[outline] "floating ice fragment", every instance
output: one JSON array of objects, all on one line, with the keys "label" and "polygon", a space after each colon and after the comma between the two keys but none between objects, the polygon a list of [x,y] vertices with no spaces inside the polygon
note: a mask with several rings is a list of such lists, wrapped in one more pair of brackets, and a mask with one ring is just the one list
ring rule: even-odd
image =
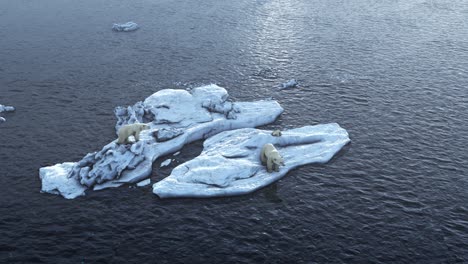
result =
[{"label": "floating ice fragment", "polygon": [[294,79],[292,79],[284,83],[282,83],[280,88],[283,89],[289,88],[293,88],[297,86],[298,84],[298,82]]},{"label": "floating ice fragment", "polygon": [[13,106],[9,106],[1,105],[0,103],[0,112],[8,112],[15,111],[15,108]]},{"label": "floating ice fragment", "polygon": [[[3,112],[8,112],[15,111],[15,108],[13,106],[9,106],[1,105],[0,103],[0,113]],[[0,117],[0,123],[6,122],[6,119],[4,117]]]},{"label": "floating ice fragment", "polygon": [[167,159],[161,163],[160,166],[160,167],[164,167],[169,165],[171,163],[171,159]]},{"label": "floating ice fragment", "polygon": [[137,186],[140,187],[146,186],[150,184],[151,182],[151,180],[149,179],[145,179],[147,180],[144,180],[140,182],[137,183]]},{"label": "floating ice fragment", "polygon": [[114,23],[112,27],[112,28],[114,31],[123,32],[135,31],[136,30],[139,28],[138,24],[137,24],[133,22],[129,22],[125,23]]}]

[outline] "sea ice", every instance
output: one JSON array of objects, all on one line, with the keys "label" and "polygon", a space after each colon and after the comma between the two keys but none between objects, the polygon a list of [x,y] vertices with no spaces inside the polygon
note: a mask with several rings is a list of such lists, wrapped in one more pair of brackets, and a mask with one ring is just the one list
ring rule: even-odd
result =
[{"label": "sea ice", "polygon": [[76,163],[70,162],[64,162],[66,163],[58,164],[52,166],[40,168],[39,174],[42,181],[42,187],[41,192],[42,192],[60,195],[67,199],[73,199],[79,196],[84,195],[87,188],[79,183],[76,179],[67,177],[68,174],[75,164]]},{"label": "sea ice", "polygon": [[0,112],[4,112],[15,111],[15,108],[13,106],[9,106],[1,105],[0,103]]},{"label": "sea ice", "polygon": [[283,89],[289,88],[293,88],[297,86],[298,84],[298,82],[294,79],[292,79],[284,83],[282,83],[280,88]]},{"label": "sea ice", "polygon": [[104,146],[102,150],[88,154],[80,161],[73,163],[64,163],[46,167],[40,168],[40,177],[42,181],[42,191],[55,194],[59,194],[70,199],[84,194],[85,190],[89,188],[96,190],[120,186],[126,183],[138,183],[151,175],[152,164],[157,158],[180,150],[185,144],[214,135],[223,131],[247,127],[255,127],[273,122],[283,111],[281,107],[277,102],[272,100],[251,102],[232,102],[228,100],[228,94],[225,89],[216,85],[208,85],[189,90],[191,91],[167,89],[159,91],[150,96],[144,101],[128,107],[117,107],[114,111],[117,118],[116,131],[123,125],[134,123],[147,123],[151,129],[141,131],[139,141],[131,145],[118,145],[115,140]]},{"label": "sea ice", "polygon": [[137,183],[137,186],[140,187],[146,186],[150,184],[151,182],[151,180],[149,179],[145,179],[147,180],[144,180],[140,182]]},{"label": "sea ice", "polygon": [[[0,103],[0,113],[3,112],[8,112],[15,111],[15,108],[13,106],[9,106],[1,105]],[[0,117],[0,123],[6,122],[6,119],[4,117]]]},{"label": "sea ice", "polygon": [[135,31],[136,30],[139,28],[138,24],[137,24],[133,22],[129,22],[125,23],[114,23],[112,27],[112,28],[114,31],[123,32]]},{"label": "sea ice", "polygon": [[169,165],[171,163],[171,159],[167,159],[161,163],[160,166],[160,167],[164,167]]},{"label": "sea ice", "polygon": [[[282,131],[282,136],[272,136],[270,131],[248,128],[233,130],[220,133],[204,141],[204,150],[199,156],[176,167],[169,176],[153,185],[153,193],[162,198],[187,197],[202,197],[231,196],[249,193],[268,185],[284,176],[289,171],[299,166],[311,163],[326,163],[344,146],[350,141],[347,131],[335,123],[322,125],[310,126]],[[268,173],[265,166],[261,165],[260,154],[262,148],[265,143],[273,143],[284,159],[285,166],[280,166],[279,172]]]}]

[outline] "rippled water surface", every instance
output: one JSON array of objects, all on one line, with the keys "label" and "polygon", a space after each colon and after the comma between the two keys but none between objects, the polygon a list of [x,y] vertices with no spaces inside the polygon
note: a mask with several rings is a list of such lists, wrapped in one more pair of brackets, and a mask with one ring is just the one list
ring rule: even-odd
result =
[{"label": "rippled water surface", "polygon": [[[0,126],[0,263],[47,263],[232,263],[468,263],[468,93],[468,2],[457,0],[353,1],[321,0],[250,0],[228,1],[137,0],[133,1],[109,0],[0,0],[0,104],[16,106],[16,112],[0,114],[8,120]],[[249,101],[273,97],[286,109],[281,118],[265,128],[291,128],[311,124],[336,122],[349,131],[352,142],[328,164],[304,166],[291,172],[275,184],[247,196],[212,199],[182,199],[162,200],[153,195],[150,186],[138,189],[131,186],[95,192],[74,200],[40,193],[39,168],[61,162],[78,160],[87,153],[98,150],[115,137],[113,107],[120,105],[130,105],[164,88],[184,88],[213,82],[226,88],[234,99]],[[202,141],[185,147],[170,167],[159,168],[160,159],[155,164],[151,180],[157,181],[169,175],[173,167],[197,155],[202,150]],[[131,33],[111,32],[112,22],[137,22],[142,29]],[[300,88],[279,92],[277,85],[292,78],[299,79]]]}]

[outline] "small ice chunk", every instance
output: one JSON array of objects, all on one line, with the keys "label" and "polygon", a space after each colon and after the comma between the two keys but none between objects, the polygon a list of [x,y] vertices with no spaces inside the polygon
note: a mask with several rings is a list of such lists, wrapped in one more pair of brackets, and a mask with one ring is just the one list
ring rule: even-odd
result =
[{"label": "small ice chunk", "polygon": [[0,103],[0,112],[8,112],[15,111],[15,108],[13,106],[9,106],[1,105]]},{"label": "small ice chunk", "polygon": [[148,177],[148,179],[138,182],[137,185],[139,187],[141,187],[149,185],[151,182],[151,181]]},{"label": "small ice chunk", "polygon": [[292,79],[286,82],[281,84],[281,89],[292,88],[296,87],[298,84],[298,82],[294,79]]},{"label": "small ice chunk", "polygon": [[160,167],[164,167],[169,165],[171,163],[171,159],[166,159],[168,160],[163,161],[160,166]]},{"label": "small ice chunk", "polygon": [[114,23],[112,27],[113,30],[119,32],[125,32],[134,31],[138,29],[139,28],[138,24],[135,23],[130,21],[131,22],[123,23]]},{"label": "small ice chunk", "polygon": [[174,152],[173,156],[176,156],[180,154],[180,151],[179,151],[175,153]]},{"label": "small ice chunk", "polygon": [[[1,105],[0,103],[0,113],[3,112],[8,112],[15,111],[15,108],[13,106],[9,106]],[[6,122],[6,119],[4,117],[0,117],[0,123]]]}]

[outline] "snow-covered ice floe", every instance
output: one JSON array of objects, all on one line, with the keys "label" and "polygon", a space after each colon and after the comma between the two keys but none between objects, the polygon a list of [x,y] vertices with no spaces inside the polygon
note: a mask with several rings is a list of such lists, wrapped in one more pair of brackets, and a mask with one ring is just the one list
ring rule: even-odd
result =
[{"label": "snow-covered ice floe", "polygon": [[164,167],[170,165],[171,161],[171,159],[167,159],[161,163],[160,166],[160,167]]},{"label": "snow-covered ice floe", "polygon": [[140,182],[139,181],[136,185],[139,187],[143,187],[148,185],[152,182],[151,181],[150,179],[145,179],[147,180],[144,180]]},{"label": "snow-covered ice floe", "polygon": [[112,27],[112,28],[114,31],[123,32],[135,31],[136,30],[139,28],[138,24],[133,22],[128,22],[126,23],[114,23]]},{"label": "snow-covered ice floe", "polygon": [[[322,125],[310,126],[283,131],[281,136],[272,136],[270,131],[248,128],[239,129],[220,133],[204,141],[204,149],[199,156],[176,167],[169,176],[153,185],[153,193],[162,198],[187,197],[205,197],[230,196],[246,194],[268,185],[281,178],[289,171],[299,166],[311,163],[326,163],[344,146],[350,141],[347,131],[335,123]],[[265,143],[272,143],[283,157],[285,166],[280,166],[279,172],[268,173],[265,166],[261,166],[260,153],[262,148]]]},{"label": "snow-covered ice floe", "polygon": [[71,199],[84,194],[85,190],[91,188],[95,190],[120,186],[126,183],[137,183],[149,177],[152,169],[152,163],[159,157],[178,151],[186,144],[201,139],[209,137],[223,131],[263,125],[273,122],[283,111],[282,107],[275,101],[271,100],[248,102],[232,102],[228,100],[228,94],[225,89],[216,85],[209,85],[196,88],[189,91],[169,89],[158,91],[141,102],[137,102],[134,106],[124,107],[117,107],[114,112],[117,117],[116,131],[125,124],[140,123],[147,123],[151,128],[140,133],[140,140],[134,144],[122,145],[117,144],[115,140],[106,145],[99,151],[87,154],[82,160],[72,163],[68,162],[40,168],[39,173],[42,184],[42,192],[59,194],[66,198]]},{"label": "snow-covered ice floe", "polygon": [[[15,111],[15,108],[13,106],[9,106],[1,105],[0,103],[0,113],[3,112],[10,112]],[[0,123],[6,122],[6,119],[2,117],[0,117]]]},{"label": "snow-covered ice floe", "polygon": [[40,168],[40,177],[42,180],[42,191],[47,192],[53,194],[61,195],[68,199],[72,199],[78,196],[83,195],[87,187],[80,184],[75,178],[68,178],[67,176],[76,163],[71,162],[64,162],[66,163],[58,164],[53,166]]},{"label": "snow-covered ice floe", "polygon": [[298,84],[298,82],[294,79],[292,79],[286,82],[281,84],[280,87],[282,89],[293,88],[297,86]]},{"label": "snow-covered ice floe", "polygon": [[13,106],[9,106],[1,105],[0,103],[0,112],[4,112],[15,111],[15,108]]}]

